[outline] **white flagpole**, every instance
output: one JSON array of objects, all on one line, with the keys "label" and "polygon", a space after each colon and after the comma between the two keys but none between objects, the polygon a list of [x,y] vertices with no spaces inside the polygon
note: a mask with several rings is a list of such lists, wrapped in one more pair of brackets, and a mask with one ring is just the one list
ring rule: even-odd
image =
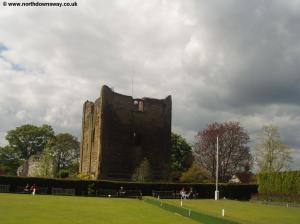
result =
[{"label": "white flagpole", "polygon": [[132,99],[133,97],[133,73],[131,78],[132,90],[131,88],[132,91]]},{"label": "white flagpole", "polygon": [[219,166],[217,165],[219,165],[218,163],[219,151],[218,136],[217,137],[217,145],[216,160],[216,185],[215,196],[215,200],[218,200],[219,198],[218,183],[218,172]]}]

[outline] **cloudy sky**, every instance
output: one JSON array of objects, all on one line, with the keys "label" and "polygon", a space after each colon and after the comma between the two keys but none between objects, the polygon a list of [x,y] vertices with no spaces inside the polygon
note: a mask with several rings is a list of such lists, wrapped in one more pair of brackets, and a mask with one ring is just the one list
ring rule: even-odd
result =
[{"label": "cloudy sky", "polygon": [[193,144],[195,132],[205,128],[208,123],[216,121],[239,121],[248,131],[252,138],[251,144],[255,143],[255,134],[265,124],[278,125],[283,141],[292,148],[294,160],[293,168],[300,170],[300,0],[274,0],[270,1],[258,0],[181,0],[121,0],[115,1],[77,0],[78,7],[7,7],[0,5],[0,145],[6,145],[5,136],[7,131],[23,124],[30,123],[38,125],[45,123],[52,125],[56,132],[70,132],[79,137],[81,128],[82,103],[86,100],[94,100],[99,96],[100,86],[106,84],[119,93],[131,95],[131,81],[133,76],[134,84],[134,97],[147,97],[163,98],[170,94],[173,101],[173,115],[172,130],[183,135]]}]

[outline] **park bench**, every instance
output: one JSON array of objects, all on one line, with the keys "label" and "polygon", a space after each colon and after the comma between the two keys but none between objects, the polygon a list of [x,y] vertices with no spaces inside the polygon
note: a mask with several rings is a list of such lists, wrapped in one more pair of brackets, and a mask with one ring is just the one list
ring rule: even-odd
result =
[{"label": "park bench", "polygon": [[[26,192],[25,191],[25,187],[23,186],[17,186],[15,190],[16,193],[25,194],[30,194],[32,193],[31,190],[30,190]],[[39,194],[44,194],[42,195],[48,194],[48,187],[36,187],[36,192],[34,193]]]},{"label": "park bench", "polygon": [[[22,193],[20,194],[25,193],[24,190],[25,187],[23,186],[16,186],[15,191],[17,193]],[[28,193],[29,193],[29,192],[28,191]]]},{"label": "park bench", "polygon": [[97,189],[96,192],[96,196],[103,197],[112,197],[129,198],[141,198],[142,196],[142,194],[140,190],[126,190],[122,191],[115,189]]},{"label": "park bench", "polygon": [[132,198],[142,199],[142,192],[139,190],[125,190],[124,193],[125,194],[119,195],[119,197]]},{"label": "park bench", "polygon": [[10,185],[0,185],[0,193],[9,193],[9,191]]},{"label": "park bench", "polygon": [[152,196],[158,198],[158,197],[162,199],[168,199],[175,198],[176,195],[174,194],[177,192],[173,191],[159,191],[153,190],[152,192]]},{"label": "park bench", "polygon": [[118,197],[118,190],[114,189],[99,189],[97,190],[96,191],[96,196],[101,197]]},{"label": "park bench", "polygon": [[48,194],[48,187],[38,187],[36,192],[37,194],[41,194],[45,195]]},{"label": "park bench", "polygon": [[[186,198],[187,199],[194,199],[198,198],[198,193],[196,192],[191,192],[191,194],[190,192]],[[174,191],[174,197],[172,198],[177,199],[179,199],[183,196],[179,193],[181,192],[176,191],[175,193]]]},{"label": "park bench", "polygon": [[51,191],[52,195],[59,195],[74,196],[75,194],[75,189],[71,189],[59,188],[52,188]]}]

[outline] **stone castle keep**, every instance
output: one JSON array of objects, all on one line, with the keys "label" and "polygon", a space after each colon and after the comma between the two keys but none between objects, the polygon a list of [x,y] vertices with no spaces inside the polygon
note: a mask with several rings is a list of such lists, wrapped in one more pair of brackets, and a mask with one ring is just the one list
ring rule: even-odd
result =
[{"label": "stone castle keep", "polygon": [[86,174],[92,175],[96,179],[125,179],[129,180],[137,169],[146,158],[149,161],[152,179],[162,180],[167,178],[169,169],[171,128],[171,106],[172,108],[171,95],[163,99],[154,99],[150,98],[134,99],[130,96],[123,95],[115,92],[106,86],[102,86],[100,97],[94,102],[86,101],[83,106],[82,132],[80,158],[80,172]]}]

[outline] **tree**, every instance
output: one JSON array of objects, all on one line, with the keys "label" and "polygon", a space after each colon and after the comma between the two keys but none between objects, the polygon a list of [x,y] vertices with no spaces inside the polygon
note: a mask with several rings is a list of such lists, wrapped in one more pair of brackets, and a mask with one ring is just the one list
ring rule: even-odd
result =
[{"label": "tree", "polygon": [[254,179],[254,175],[251,171],[251,167],[250,166],[246,164],[244,167],[244,170],[242,170],[238,172],[235,174],[241,182],[242,183],[249,183]]},{"label": "tree", "polygon": [[28,125],[23,125],[13,130],[8,131],[8,132],[6,136],[6,140],[8,141],[9,145],[15,152],[19,154],[19,158],[22,159],[27,159],[32,155],[42,152],[49,140],[54,137],[54,132],[51,126],[47,125],[43,125],[39,127],[32,125],[26,124]]},{"label": "tree", "polygon": [[193,161],[192,153],[192,149],[191,147],[182,136],[178,135],[179,134],[172,133],[171,136],[171,167],[173,171],[186,171],[191,165]]},{"label": "tree", "polygon": [[60,176],[60,172],[64,172],[68,171],[70,175],[71,174],[75,174],[73,169],[74,165],[76,168],[79,161],[79,143],[76,137],[68,133],[62,133],[57,135],[51,140],[47,146],[47,150],[48,152],[51,156],[53,163],[54,174],[55,178]]},{"label": "tree", "polygon": [[1,174],[8,175],[16,175],[17,170],[20,165],[21,165],[21,161],[19,160],[18,155],[13,148],[9,147],[10,146],[6,146],[4,147],[0,147],[0,176]]},{"label": "tree", "polygon": [[192,182],[197,183],[210,182],[211,178],[211,177],[208,171],[202,168],[195,164],[193,164],[186,172],[182,173],[182,177],[181,175],[180,180],[182,182],[194,183]]},{"label": "tree", "polygon": [[195,137],[196,142],[193,150],[196,162],[200,166],[208,170],[211,176],[215,178],[216,164],[216,141],[218,135],[219,141],[219,177],[221,181],[227,181],[235,174],[240,171],[245,169],[245,167],[252,167],[252,157],[249,151],[249,147],[246,145],[249,141],[249,136],[244,128],[240,126],[239,122],[228,122],[220,123],[214,122],[216,123],[209,124],[206,129],[199,132]]},{"label": "tree", "polygon": [[288,169],[289,165],[292,161],[291,155],[291,151],[288,146],[284,144],[280,138],[278,127],[272,125],[268,125],[262,127],[261,131],[257,135],[257,143],[255,146],[255,159],[259,169],[259,171],[264,172],[278,172],[283,170]]}]

